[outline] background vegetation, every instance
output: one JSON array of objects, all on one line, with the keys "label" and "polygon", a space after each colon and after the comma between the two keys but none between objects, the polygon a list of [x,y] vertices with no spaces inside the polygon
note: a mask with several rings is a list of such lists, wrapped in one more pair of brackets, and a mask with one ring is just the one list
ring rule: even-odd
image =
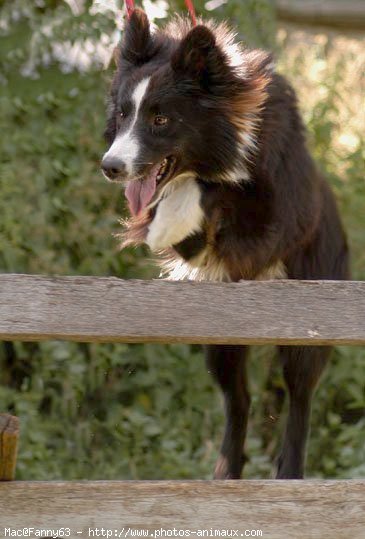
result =
[{"label": "background vegetation", "polygon": [[[158,275],[146,249],[119,251],[112,233],[118,231],[118,219],[124,212],[123,196],[118,188],[103,181],[98,168],[103,150],[104,99],[111,70],[102,69],[117,37],[122,15],[114,1],[6,0],[1,2],[0,148],[1,176],[0,203],[0,272],[107,275],[148,278]],[[143,345],[82,345],[61,342],[27,343],[0,343],[0,410],[19,415],[22,427],[18,473],[20,479],[133,478],[210,478],[222,431],[222,409],[220,397],[206,371],[199,347]],[[269,0],[231,0],[210,13],[216,17],[229,19],[248,43],[276,49],[280,66],[298,90],[313,152],[335,189],[350,237],[355,279],[365,278],[364,155],[364,83],[361,79],[365,57],[363,36],[302,29],[277,23]],[[360,348],[342,348],[335,351],[332,362],[316,395],[307,475],[327,477],[365,477],[365,351]],[[270,477],[283,417],[283,384],[270,348],[255,348],[250,364],[253,401],[247,448],[250,457],[245,477]],[[169,2],[170,11],[183,9],[183,1]],[[163,7],[163,0],[153,3],[145,1],[146,8]],[[196,1],[198,11],[205,13],[205,0]],[[104,4],[114,9],[100,11]]]}]

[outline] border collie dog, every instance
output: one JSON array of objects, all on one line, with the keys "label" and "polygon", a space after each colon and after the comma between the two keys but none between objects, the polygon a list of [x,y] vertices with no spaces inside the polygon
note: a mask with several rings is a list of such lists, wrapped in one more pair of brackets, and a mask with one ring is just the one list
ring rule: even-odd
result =
[{"label": "border collie dog", "polygon": [[[283,77],[276,73],[270,55],[261,50],[251,50],[241,45],[226,25],[207,21],[192,28],[188,20],[176,18],[162,29],[152,31],[145,12],[136,9],[130,17],[116,55],[117,68],[112,84],[106,132],[109,148],[102,160],[102,169],[108,180],[125,182],[131,216],[125,223],[123,245],[146,243],[152,251],[161,254],[161,266],[172,280],[182,279],[236,282],[242,279],[347,279],[349,274],[347,244],[331,190],[316,169],[306,147],[304,130],[293,89]],[[290,399],[288,420],[278,463],[277,478],[303,478],[312,394],[329,355],[329,347],[280,346],[278,350]],[[247,346],[214,345],[205,347],[208,368],[221,388],[225,399],[226,421],[224,436],[214,476],[218,478],[239,478],[244,461],[243,450],[250,401],[246,372]]]}]

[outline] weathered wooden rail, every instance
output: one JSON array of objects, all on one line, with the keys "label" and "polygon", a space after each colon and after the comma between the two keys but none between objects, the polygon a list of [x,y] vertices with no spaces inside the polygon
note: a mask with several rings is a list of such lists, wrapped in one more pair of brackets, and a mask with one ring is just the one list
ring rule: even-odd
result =
[{"label": "weathered wooden rail", "polygon": [[125,281],[115,278],[75,277],[49,277],[25,275],[0,275],[0,340],[33,340],[60,339],[84,342],[183,342],[188,343],[275,344],[365,344],[365,282],[297,281],[280,281],[225,283],[210,283],[155,281]]},{"label": "weathered wooden rail", "polygon": [[[248,282],[230,284],[153,281],[123,281],[113,278],[75,277],[48,277],[24,275],[0,275],[0,340],[31,340],[60,339],[89,342],[167,342],[310,345],[341,344],[365,344],[365,282],[295,281]],[[37,537],[36,530],[49,530],[42,537],[130,537],[138,534],[151,537],[169,537],[198,535],[213,537],[218,535],[272,539],[365,539],[365,481],[349,481],[164,481],[6,482],[0,483],[0,537],[13,536],[33,527],[29,537]],[[11,475],[14,459],[7,460],[7,473]],[[10,425],[3,420],[3,433]],[[2,454],[0,436],[0,471]]]},{"label": "weathered wooden rail", "polygon": [[365,27],[365,8],[363,0],[275,0],[276,11],[279,19],[301,24],[326,26],[338,28],[342,30],[363,30]]},{"label": "weathered wooden rail", "polygon": [[[4,528],[20,529],[26,527],[50,529],[70,528],[72,538],[93,536],[88,529],[102,528],[112,531],[111,537],[119,537],[114,531],[148,530],[150,538],[155,531],[168,530],[212,530],[212,536],[206,533],[205,537],[214,537],[215,530],[237,530],[237,537],[260,537],[267,539],[363,539],[365,535],[365,482],[360,481],[155,481],[88,482],[17,482],[0,484],[0,537],[4,536]],[[262,531],[261,535],[246,535],[245,531]]]}]

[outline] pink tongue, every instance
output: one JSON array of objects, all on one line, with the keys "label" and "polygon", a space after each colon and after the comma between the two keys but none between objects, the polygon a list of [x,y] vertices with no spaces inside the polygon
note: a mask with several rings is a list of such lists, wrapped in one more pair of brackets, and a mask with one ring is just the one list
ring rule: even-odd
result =
[{"label": "pink tongue", "polygon": [[148,204],[151,200],[156,190],[156,178],[161,165],[156,165],[145,179],[139,180],[132,180],[127,183],[125,194],[128,201],[130,210],[133,215],[138,215]]}]

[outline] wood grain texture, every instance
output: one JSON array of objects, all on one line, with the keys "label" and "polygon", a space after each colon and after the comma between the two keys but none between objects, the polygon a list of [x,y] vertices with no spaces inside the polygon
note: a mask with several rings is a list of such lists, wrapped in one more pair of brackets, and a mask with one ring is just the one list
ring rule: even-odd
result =
[{"label": "wood grain texture", "polygon": [[365,481],[168,481],[83,482],[16,482],[0,484],[0,537],[4,536],[6,528],[19,529],[24,527],[51,528],[70,527],[72,537],[89,537],[88,528],[102,528],[121,531],[128,528],[135,530],[149,530],[151,535],[154,530],[167,529],[187,530],[210,529],[216,530],[237,529],[239,538],[247,530],[261,530],[263,539],[365,539]]},{"label": "wood grain texture", "polygon": [[72,277],[53,277],[0,274],[0,340],[33,340],[60,339],[87,342],[161,342],[259,344],[269,343],[292,344],[365,344],[365,282],[297,281],[282,281],[223,283],[208,283],[156,281],[125,281],[114,278]]},{"label": "wood grain texture", "polygon": [[17,417],[7,414],[0,414],[0,481],[9,481],[15,479],[15,474],[17,455],[19,432],[19,420]]},{"label": "wood grain texture", "polygon": [[287,20],[298,23],[339,27],[343,29],[361,29],[365,27],[365,9],[363,0],[307,0],[304,2],[301,0],[275,0],[277,14],[280,19]]}]

